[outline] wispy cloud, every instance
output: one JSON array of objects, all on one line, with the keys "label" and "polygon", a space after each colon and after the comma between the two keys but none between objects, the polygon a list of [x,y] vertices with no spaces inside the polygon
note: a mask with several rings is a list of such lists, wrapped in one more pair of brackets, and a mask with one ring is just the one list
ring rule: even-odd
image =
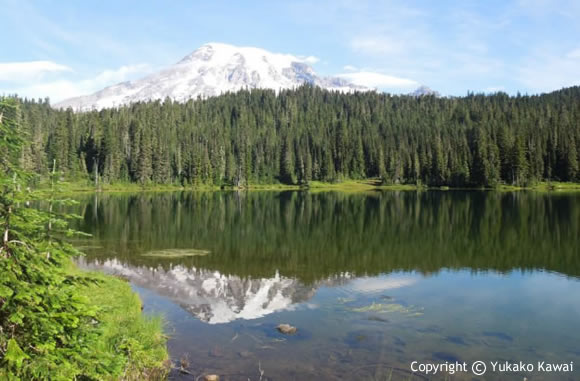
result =
[{"label": "wispy cloud", "polygon": [[53,103],[76,96],[89,94],[111,85],[134,78],[135,76],[147,74],[153,69],[149,64],[137,64],[124,66],[113,70],[106,70],[98,74],[94,77],[77,80],[77,81],[63,78],[49,81],[29,83],[30,81],[23,80],[19,84],[15,84],[12,88],[5,92],[11,94],[15,93],[24,96],[34,98],[43,98],[48,96]]},{"label": "wispy cloud", "polygon": [[[74,68],[74,72],[56,71],[39,72],[42,80],[56,82],[65,79],[94,80],[98,71],[133,62],[149,62],[156,67],[171,64],[205,42],[216,38],[228,43],[316,55],[300,56],[296,59],[309,64],[318,64],[321,74],[368,72],[425,83],[444,94],[462,95],[468,90],[480,91],[501,86],[509,93],[546,91],[578,83],[579,74],[577,70],[580,48],[576,36],[580,35],[580,0],[559,0],[556,5],[551,0],[515,0],[487,2],[416,2],[353,0],[334,0],[278,2],[266,2],[254,7],[230,5],[232,12],[224,12],[221,2],[195,2],[173,9],[165,9],[158,2],[149,2],[136,8],[125,2],[106,1],[107,6],[98,6],[90,2],[37,2],[30,0],[0,0],[5,29],[11,31],[11,39],[6,39],[3,60],[15,62],[29,60],[65,63]],[[367,83],[394,83],[388,80],[358,74],[357,80]],[[5,82],[19,77],[5,72],[1,74],[0,92],[9,88]],[[38,76],[33,78],[27,85],[38,85]],[[197,33],[191,33],[191,25],[197,25]],[[256,24],[255,18],[265,22]]]},{"label": "wispy cloud", "polygon": [[505,87],[503,86],[491,86],[484,89],[484,92],[489,93],[495,93],[505,91]]},{"label": "wispy cloud", "polygon": [[517,80],[525,86],[533,91],[546,92],[573,85],[580,85],[580,48],[576,48],[572,50],[559,54],[552,52],[548,46],[543,48],[539,48],[531,55],[525,58],[516,75]]},{"label": "wispy cloud", "polygon": [[92,80],[89,81],[96,86],[102,86],[113,83],[118,82],[124,81],[135,74],[144,74],[152,71],[152,67],[148,64],[137,64],[133,65],[126,65],[114,70],[105,70]]},{"label": "wispy cloud", "polygon": [[[499,33],[510,25],[510,20],[501,13],[493,19],[483,17],[477,9],[473,9],[468,5],[451,9],[446,12],[435,12],[429,15],[406,5],[402,6],[390,3],[382,14],[388,14],[388,22],[377,21],[365,23],[363,27],[355,31],[349,42],[349,46],[352,51],[363,56],[382,72],[387,73],[395,77],[412,78],[419,82],[433,83],[436,88],[458,83],[473,82],[485,76],[494,77],[505,69],[504,63],[490,48],[490,36]],[[441,23],[439,30],[434,20]],[[373,20],[367,13],[366,17]]]},{"label": "wispy cloud", "polygon": [[580,47],[575,49],[574,49],[570,51],[566,54],[566,58],[571,59],[580,59]]},{"label": "wispy cloud", "polygon": [[61,72],[66,71],[73,71],[70,67],[50,61],[30,61],[28,62],[0,62],[0,81],[8,81],[13,82],[22,81],[37,80],[47,73]]},{"label": "wispy cloud", "polygon": [[[156,34],[141,33],[142,38],[136,39],[131,36],[135,27],[128,28],[137,16],[127,15],[119,16],[119,12],[112,12],[111,8],[123,9],[125,3],[105,1],[106,6],[101,7],[112,14],[94,14],[93,4],[78,3],[72,4],[54,4],[49,13],[44,8],[49,5],[29,0],[1,1],[3,17],[8,23],[8,27],[18,39],[27,41],[20,50],[26,53],[26,57],[59,61],[76,62],[75,71],[82,72],[85,68],[103,67],[131,62],[154,62],[158,64],[167,64],[166,57],[178,57],[183,48],[171,41],[156,38]],[[153,28],[152,22],[156,22],[159,15],[150,15],[151,17],[139,19],[140,27]],[[17,21],[26,19],[26,23]],[[59,8],[62,12],[53,11]]]},{"label": "wispy cloud", "polygon": [[404,45],[403,43],[387,36],[356,36],[350,42],[351,48],[356,52],[374,55],[392,55],[401,54],[404,50]]},{"label": "wispy cloud", "polygon": [[353,72],[340,74],[336,76],[347,79],[357,85],[381,89],[407,89],[419,86],[418,82],[410,79],[397,77],[380,73],[367,71],[361,71],[357,72]]},{"label": "wispy cloud", "polygon": [[295,57],[302,62],[313,65],[321,60],[317,57],[313,56],[297,56],[299,57]]},{"label": "wispy cloud", "polygon": [[[343,44],[350,65],[360,69],[344,68],[345,62],[339,62],[342,72],[371,71],[394,77],[430,84],[442,93],[459,95],[469,90],[480,91],[534,92],[555,90],[563,86],[571,86],[580,82],[580,47],[572,37],[580,32],[579,24],[569,21],[580,17],[580,2],[573,0],[563,0],[556,6],[548,0],[518,0],[494,3],[491,13],[489,6],[478,2],[465,2],[433,6],[411,3],[338,0],[332,7],[325,1],[310,10],[306,23],[331,29],[335,25],[340,25],[338,41]],[[367,84],[378,82],[376,77],[359,74],[354,78]],[[297,18],[302,14],[309,3],[305,2],[296,10]],[[385,84],[390,85],[393,81],[387,79]],[[360,67],[374,68],[368,71]]]}]

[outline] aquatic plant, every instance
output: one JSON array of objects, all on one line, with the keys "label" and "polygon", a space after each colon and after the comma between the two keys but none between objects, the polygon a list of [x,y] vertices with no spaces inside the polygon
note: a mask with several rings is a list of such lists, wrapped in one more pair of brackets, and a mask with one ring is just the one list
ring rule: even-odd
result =
[{"label": "aquatic plant", "polygon": [[151,251],[141,255],[145,257],[166,258],[179,258],[201,256],[205,256],[211,253],[209,250],[195,249],[166,249],[165,250],[161,250]]},{"label": "aquatic plant", "polygon": [[423,316],[423,309],[418,307],[410,306],[406,306],[394,302],[392,303],[377,303],[373,302],[369,305],[360,307],[350,308],[350,311],[360,313],[366,313],[370,312],[379,313],[399,313],[409,317]]}]

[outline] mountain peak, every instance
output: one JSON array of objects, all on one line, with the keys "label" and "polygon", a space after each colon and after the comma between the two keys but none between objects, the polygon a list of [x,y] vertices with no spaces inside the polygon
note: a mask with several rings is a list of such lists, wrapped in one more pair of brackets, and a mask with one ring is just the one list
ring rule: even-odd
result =
[{"label": "mountain peak", "polygon": [[184,102],[193,98],[215,96],[228,92],[233,92],[243,89],[253,89],[257,88],[278,90],[298,87],[303,84],[309,84],[331,90],[347,92],[369,90],[361,86],[357,86],[343,79],[318,76],[308,63],[309,59],[287,54],[274,53],[255,47],[240,47],[224,43],[212,42],[203,45],[172,66],[138,80],[113,85],[91,95],[78,97],[66,100],[55,105],[58,109],[71,107],[76,111],[83,111],[121,106],[136,102],[169,98],[179,102]]},{"label": "mountain peak", "polygon": [[423,85],[419,87],[414,91],[409,94],[409,95],[417,97],[424,96],[432,95],[436,97],[440,97],[440,93],[437,91],[433,90],[427,86]]}]

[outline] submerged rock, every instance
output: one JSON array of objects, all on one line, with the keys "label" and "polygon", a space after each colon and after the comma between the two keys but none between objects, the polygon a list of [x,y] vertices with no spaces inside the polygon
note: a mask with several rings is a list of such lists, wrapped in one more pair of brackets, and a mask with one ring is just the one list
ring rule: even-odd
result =
[{"label": "submerged rock", "polygon": [[208,355],[211,357],[218,358],[223,356],[223,355],[222,351],[218,348],[217,347],[209,350]]},{"label": "submerged rock", "polygon": [[288,324],[280,324],[276,327],[279,332],[283,334],[294,334],[297,332],[297,328]]}]

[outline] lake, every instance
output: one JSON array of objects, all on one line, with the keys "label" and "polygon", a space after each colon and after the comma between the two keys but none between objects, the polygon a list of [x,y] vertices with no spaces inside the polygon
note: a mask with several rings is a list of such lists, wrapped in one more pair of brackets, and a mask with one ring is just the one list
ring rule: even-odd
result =
[{"label": "lake", "polygon": [[[341,193],[339,192],[193,192],[81,195],[78,228],[94,236],[74,242],[87,255],[79,260],[81,266],[127,277],[143,300],[145,313],[164,315],[172,360],[187,359],[189,372],[195,375],[216,373],[224,380],[474,380],[579,380],[580,372],[580,194],[513,192],[454,191]],[[412,366],[465,363],[467,371],[429,373],[412,372]],[[573,372],[545,371],[545,364],[568,364],[575,362]],[[492,363],[534,365],[524,369],[493,370]],[[488,371],[477,378],[471,371],[474,361],[483,361]],[[297,327],[295,335],[284,335],[275,329],[282,322]],[[175,371],[173,379],[195,379]]]}]

